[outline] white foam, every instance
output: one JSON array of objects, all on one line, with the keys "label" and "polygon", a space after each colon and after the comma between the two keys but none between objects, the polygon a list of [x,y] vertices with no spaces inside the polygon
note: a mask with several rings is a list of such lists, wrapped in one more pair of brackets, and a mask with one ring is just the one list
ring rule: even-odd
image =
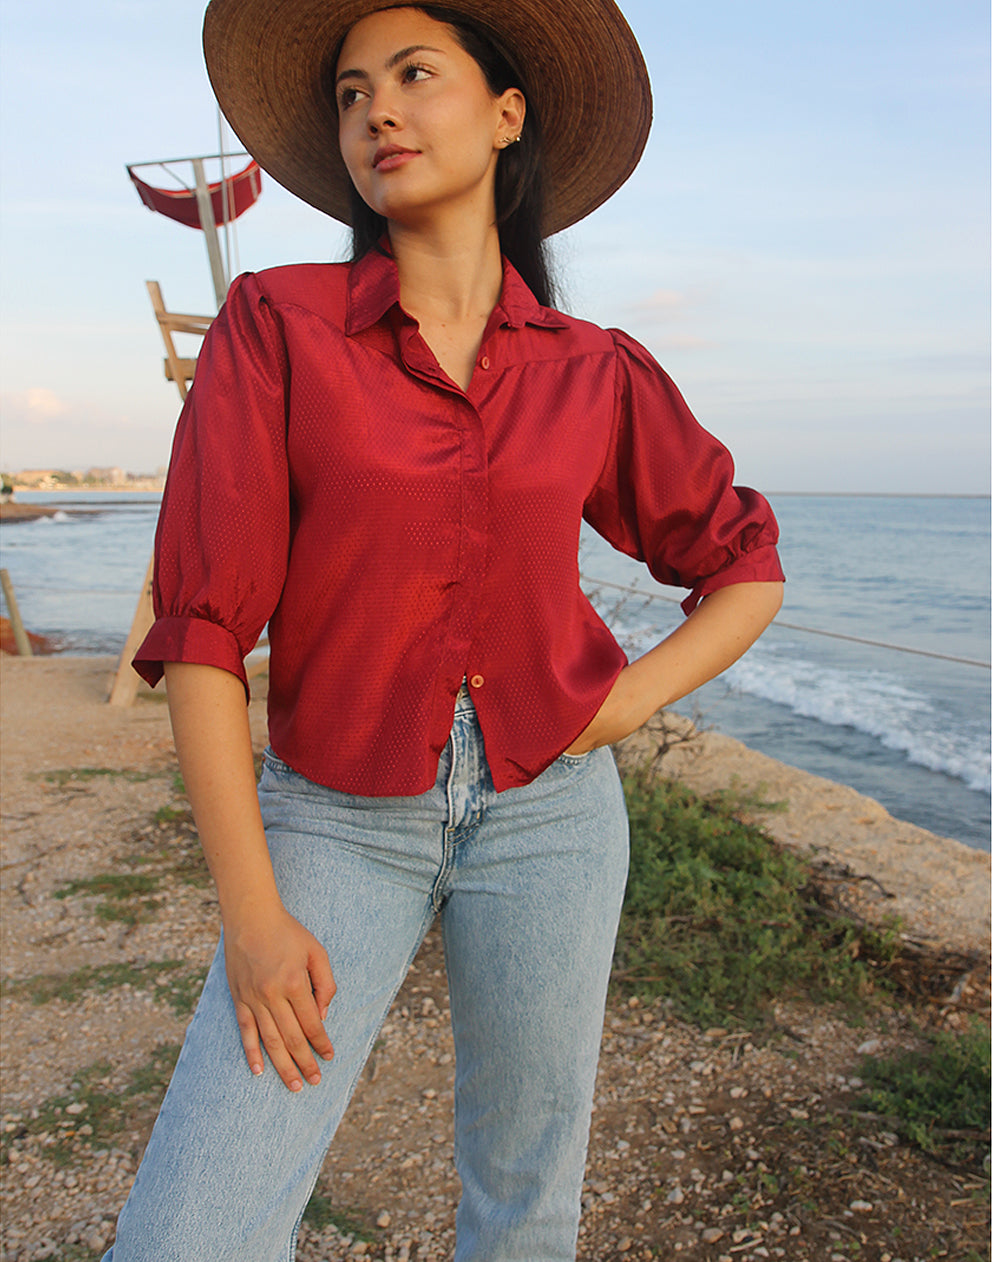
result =
[{"label": "white foam", "polygon": [[[902,754],[909,762],[952,777],[979,792],[992,793],[992,763],[987,734],[976,725],[954,729],[949,718],[927,696],[904,685],[893,675],[882,671],[834,668],[784,653],[762,642],[722,676],[732,689],[783,706],[802,717],[832,726],[848,726],[877,740],[885,747]],[[623,602],[598,601],[600,610],[630,658],[637,658],[677,625],[665,617],[652,621],[660,609],[640,604],[635,597],[626,608]]]},{"label": "white foam", "polygon": [[903,753],[910,762],[958,779],[974,790],[992,793],[992,760],[979,732],[949,729],[940,712],[927,697],[903,685],[886,672],[849,670],[827,667],[799,658],[785,658],[773,653],[754,651],[726,672],[727,683],[740,691],[787,707],[800,716],[834,726],[847,726],[876,738],[885,747]]}]

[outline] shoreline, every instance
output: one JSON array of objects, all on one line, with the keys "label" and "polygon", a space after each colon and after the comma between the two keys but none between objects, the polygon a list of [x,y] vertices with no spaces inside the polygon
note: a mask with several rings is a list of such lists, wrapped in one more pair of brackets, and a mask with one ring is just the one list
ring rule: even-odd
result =
[{"label": "shoreline", "polygon": [[57,505],[5,502],[0,504],[0,522],[7,521],[32,521],[44,517],[54,516],[59,509]]},{"label": "shoreline", "polygon": [[[764,802],[786,803],[784,809],[749,808],[749,814],[783,845],[845,867],[883,888],[886,894],[876,906],[879,917],[899,915],[912,933],[933,942],[964,950],[980,949],[988,942],[990,855],[892,816],[881,804],[853,789],[782,763],[720,733],[705,731],[667,753],[660,774],[678,779],[703,796],[727,788]],[[163,693],[141,686],[136,703],[126,710],[110,707],[105,702],[117,663],[116,657],[50,657],[23,659],[1,655],[0,670],[2,685],[2,767],[7,790],[14,790],[13,780],[58,768],[99,765],[138,768],[173,758],[171,732]],[[254,745],[260,750],[266,744],[265,676],[254,679],[250,715]],[[649,738],[639,733],[620,749],[646,750]]]},{"label": "shoreline", "polygon": [[32,522],[43,518],[56,516],[60,512],[65,512],[72,516],[82,516],[99,510],[94,507],[66,506],[59,503],[8,503],[0,504],[0,522]]},{"label": "shoreline", "polygon": [[46,517],[52,517],[61,511],[75,517],[102,511],[100,507],[79,502],[76,497],[91,495],[120,495],[124,496],[156,494],[161,496],[162,486],[137,486],[117,487],[102,485],[93,487],[63,488],[32,492],[37,494],[54,495],[58,499],[34,500],[30,501],[10,499],[0,502],[0,522],[30,522]]}]

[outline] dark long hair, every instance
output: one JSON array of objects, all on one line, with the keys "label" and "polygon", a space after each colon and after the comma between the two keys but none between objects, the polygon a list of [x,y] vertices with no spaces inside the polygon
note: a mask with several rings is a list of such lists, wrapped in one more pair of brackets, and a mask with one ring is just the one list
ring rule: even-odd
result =
[{"label": "dark long hair", "polygon": [[[555,296],[548,251],[541,233],[545,204],[541,120],[523,76],[515,66],[513,58],[490,29],[443,6],[410,5],[431,18],[450,27],[460,46],[478,63],[491,93],[497,97],[510,88],[522,90],[527,102],[526,118],[520,142],[509,145],[498,156],[495,188],[497,220],[501,249],[543,306],[553,306]],[[378,245],[387,228],[386,219],[372,210],[351,185],[352,261],[357,261]]]}]

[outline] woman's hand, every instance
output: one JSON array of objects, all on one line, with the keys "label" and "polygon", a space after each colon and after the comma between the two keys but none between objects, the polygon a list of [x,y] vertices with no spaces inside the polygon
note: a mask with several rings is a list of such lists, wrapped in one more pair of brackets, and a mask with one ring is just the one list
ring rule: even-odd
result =
[{"label": "woman's hand", "polygon": [[623,669],[593,720],[564,753],[577,756],[625,738],[643,725],[657,710],[671,704],[728,668],[750,647],[774,618],[782,602],[782,583],[776,582],[734,584],[717,590],[703,600],[681,626],[642,657]]},{"label": "woman's hand", "polygon": [[638,684],[637,673],[634,669],[635,665],[624,667],[592,721],[564,752],[571,755],[580,756],[602,746],[612,744],[624,739],[643,725],[661,705],[654,703],[653,694],[646,693]]},{"label": "woman's hand", "polygon": [[292,1091],[301,1091],[303,1078],[316,1086],[321,1076],[314,1052],[326,1060],[333,1058],[333,1048],[322,1023],[336,988],[327,954],[317,939],[280,905],[262,914],[257,911],[240,922],[225,923],[225,958],[226,970],[244,1049],[252,1074],[263,1073],[262,1045],[283,1082]]}]

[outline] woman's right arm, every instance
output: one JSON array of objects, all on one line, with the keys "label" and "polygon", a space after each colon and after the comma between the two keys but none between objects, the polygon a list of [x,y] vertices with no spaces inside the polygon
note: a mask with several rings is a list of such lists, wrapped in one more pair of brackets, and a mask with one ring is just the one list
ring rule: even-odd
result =
[{"label": "woman's right arm", "polygon": [[249,723],[242,682],[227,670],[194,663],[165,663],[169,707],[179,762],[206,859],[217,888],[224,931],[226,971],[246,1056],[253,1074],[263,1072],[262,1045],[285,1084],[293,1091],[302,1089],[302,1077],[315,1084],[321,1078],[314,1052],[329,1060],[334,1053],[323,1024],[335,986],[327,954],[317,939],[286,911],[277,891],[257,799]]}]

